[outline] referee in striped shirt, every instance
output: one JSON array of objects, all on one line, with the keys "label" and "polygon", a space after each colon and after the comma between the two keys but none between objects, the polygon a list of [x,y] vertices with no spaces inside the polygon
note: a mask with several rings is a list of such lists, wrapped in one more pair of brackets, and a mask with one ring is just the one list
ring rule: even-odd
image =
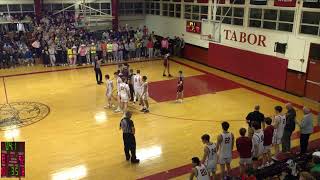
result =
[{"label": "referee in striped shirt", "polygon": [[[125,150],[126,160],[129,161],[131,157],[131,163],[139,163],[140,161],[140,160],[136,158],[136,146],[135,133],[135,129],[133,121],[131,119],[132,114],[129,110],[125,113],[125,117],[121,120],[120,124],[120,128],[123,132],[124,152]],[[131,152],[131,156],[129,152],[129,150]]]}]

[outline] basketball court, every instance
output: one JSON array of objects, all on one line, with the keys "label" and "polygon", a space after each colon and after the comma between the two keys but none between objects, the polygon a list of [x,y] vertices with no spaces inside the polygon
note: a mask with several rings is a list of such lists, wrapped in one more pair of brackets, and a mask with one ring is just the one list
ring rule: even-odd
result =
[{"label": "basketball court", "polygon": [[[308,105],[316,114],[317,104],[277,90],[183,59],[174,58],[172,62],[172,73],[175,77],[178,71],[182,70],[186,78],[185,87],[186,98],[182,104],[175,103],[175,88],[176,78],[162,77],[162,60],[129,63],[131,68],[141,70],[141,74],[149,76],[151,102],[149,115],[138,111],[137,106],[131,105],[129,109],[133,111],[133,118],[137,131],[136,135],[137,143],[137,155],[141,160],[140,165],[132,165],[124,160],[122,134],[118,127],[122,115],[103,108],[105,104],[105,86],[96,85],[92,68],[70,69],[60,68],[44,69],[40,67],[31,67],[27,69],[7,70],[2,78],[1,89],[1,104],[9,103],[18,111],[27,108],[24,112],[19,114],[21,119],[27,118],[23,127],[2,131],[1,136],[2,140],[26,141],[26,172],[28,172],[26,179],[63,179],[63,177],[71,177],[78,176],[84,179],[122,179],[161,179],[165,178],[185,179],[190,170],[190,158],[196,155],[202,155],[202,144],[200,138],[202,134],[207,133],[215,138],[221,131],[220,122],[226,120],[231,123],[231,131],[238,137],[238,128],[247,126],[244,119],[256,104],[260,104],[265,115],[273,115],[273,106],[282,105],[288,101],[293,102],[298,111],[298,120],[302,117],[301,106]],[[102,68],[104,74],[116,71],[116,65],[107,65]],[[318,131],[311,136],[311,141],[318,141],[319,135]],[[238,158],[235,153],[232,167],[238,166]],[[294,147],[299,144],[297,134],[292,140]],[[2,116],[10,113],[1,109]],[[37,102],[48,108],[42,108]],[[33,120],[28,121],[29,115]],[[17,101],[21,105],[14,105]]]},{"label": "basketball court", "polygon": [[[0,13],[18,13],[17,6],[20,14],[33,13],[39,18],[42,10],[55,14],[70,12],[77,15],[78,27],[104,31],[107,27],[117,29],[121,26],[143,27],[145,25],[159,37],[179,37],[185,39],[184,58],[170,56],[170,70],[173,77],[163,77],[163,59],[128,61],[131,70],[141,70],[141,75],[148,77],[150,102],[150,113],[140,113],[141,107],[130,103],[129,110],[133,112],[132,118],[136,127],[137,156],[140,160],[140,164],[132,164],[125,159],[122,135],[119,124],[124,114],[103,108],[106,104],[106,83],[97,86],[93,66],[70,66],[44,67],[38,63],[34,66],[8,69],[0,69],[0,134],[1,142],[25,142],[24,152],[25,162],[22,164],[25,168],[23,173],[11,167],[13,176],[28,180],[165,180],[169,179],[184,180],[188,178],[191,171],[191,157],[202,157],[203,153],[202,135],[207,133],[215,143],[222,130],[220,125],[224,120],[230,123],[230,130],[238,139],[240,127],[249,128],[245,118],[258,104],[266,117],[275,115],[274,107],[278,105],[285,107],[285,103],[292,103],[297,112],[297,121],[301,121],[303,117],[302,107],[306,106],[311,109],[314,119],[314,133],[310,136],[309,149],[320,148],[320,130],[317,119],[320,109],[320,53],[320,1],[305,2],[292,0],[284,2],[277,0],[270,1],[220,0],[120,0],[67,1],[45,0],[24,0],[15,5],[8,1],[0,2]],[[179,70],[184,72],[184,103],[175,102]],[[103,76],[109,74],[115,86],[114,74],[117,70],[117,63],[108,63],[101,66]],[[232,175],[239,175],[239,155],[234,147],[232,157]],[[293,152],[299,152],[299,127],[297,127],[291,138]],[[113,91],[113,104],[116,104],[116,91]],[[14,164],[21,165],[20,157]],[[0,20],[0,26],[7,23]],[[314,17],[318,19],[308,21]]]}]

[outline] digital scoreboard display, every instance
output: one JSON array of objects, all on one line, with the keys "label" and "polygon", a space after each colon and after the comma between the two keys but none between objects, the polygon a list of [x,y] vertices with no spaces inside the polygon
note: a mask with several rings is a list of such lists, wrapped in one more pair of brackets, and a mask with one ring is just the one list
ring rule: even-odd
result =
[{"label": "digital scoreboard display", "polygon": [[25,142],[1,142],[1,177],[25,177]]}]

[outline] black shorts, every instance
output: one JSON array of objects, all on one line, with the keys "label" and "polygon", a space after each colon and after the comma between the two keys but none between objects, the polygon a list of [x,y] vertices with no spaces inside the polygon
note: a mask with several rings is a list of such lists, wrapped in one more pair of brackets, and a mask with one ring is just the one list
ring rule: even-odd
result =
[{"label": "black shorts", "polygon": [[177,92],[180,92],[178,93],[183,92],[184,89],[183,86],[178,86],[177,88]]}]

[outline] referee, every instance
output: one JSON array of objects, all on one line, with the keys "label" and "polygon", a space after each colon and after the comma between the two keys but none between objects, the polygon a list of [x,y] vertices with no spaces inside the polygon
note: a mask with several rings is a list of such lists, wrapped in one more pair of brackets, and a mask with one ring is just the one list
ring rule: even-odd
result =
[{"label": "referee", "polygon": [[98,56],[95,56],[94,63],[94,68],[96,79],[98,85],[101,85],[103,83],[102,80],[102,73],[100,68],[101,64],[101,60],[98,59]]},{"label": "referee", "polygon": [[[125,150],[126,160],[129,161],[131,157],[131,163],[139,163],[140,161],[140,160],[136,158],[136,148],[135,133],[135,129],[133,121],[131,119],[132,114],[129,110],[125,113],[125,117],[121,120],[120,124],[120,128],[123,132],[124,152]],[[131,156],[129,152],[129,151],[131,151]]]}]

